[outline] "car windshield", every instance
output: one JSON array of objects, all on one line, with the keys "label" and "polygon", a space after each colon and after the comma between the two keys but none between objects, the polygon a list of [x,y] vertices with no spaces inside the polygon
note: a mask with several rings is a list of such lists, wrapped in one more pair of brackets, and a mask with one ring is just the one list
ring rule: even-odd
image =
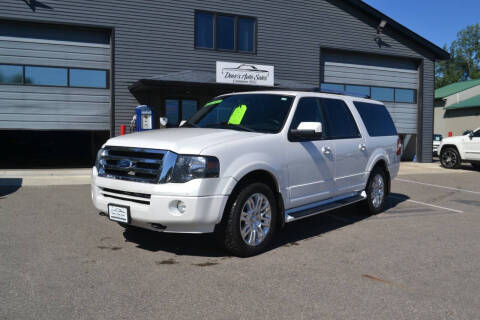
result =
[{"label": "car windshield", "polygon": [[192,116],[184,126],[189,127],[210,128],[229,129],[243,131],[270,133],[278,133],[282,128],[292,104],[294,97],[285,95],[275,94],[235,94],[237,95],[223,96],[209,102],[194,115]]}]

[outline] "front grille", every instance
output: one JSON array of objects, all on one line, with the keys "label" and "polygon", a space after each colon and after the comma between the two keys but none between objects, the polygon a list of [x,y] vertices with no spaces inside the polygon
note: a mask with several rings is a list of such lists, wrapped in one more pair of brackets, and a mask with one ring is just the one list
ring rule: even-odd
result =
[{"label": "front grille", "polygon": [[99,187],[102,191],[102,194],[104,197],[116,199],[120,200],[133,202],[142,204],[149,205],[151,196],[150,194],[146,194],[142,193],[125,191],[108,188]]},{"label": "front grille", "polygon": [[165,158],[170,152],[164,150],[120,147],[106,147],[98,163],[98,175],[103,177],[147,183],[160,183],[163,177],[162,173],[167,171],[162,171]]}]

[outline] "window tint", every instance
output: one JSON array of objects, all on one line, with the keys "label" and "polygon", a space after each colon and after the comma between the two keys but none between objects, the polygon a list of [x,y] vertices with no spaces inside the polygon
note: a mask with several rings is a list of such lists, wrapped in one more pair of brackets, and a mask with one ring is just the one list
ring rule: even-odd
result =
[{"label": "window tint", "polygon": [[217,48],[224,50],[235,50],[235,18],[231,16],[226,16],[218,15],[217,18],[216,32]]},{"label": "window tint", "polygon": [[25,66],[25,83],[30,84],[39,85],[62,86],[67,86],[67,68],[47,67],[41,67]]},{"label": "window tint", "polygon": [[371,89],[371,98],[375,100],[379,100],[389,102],[393,102],[394,100],[394,90],[393,88],[373,87]]},{"label": "window tint", "polygon": [[347,85],[345,86],[345,90],[347,93],[351,93],[359,95],[370,96],[370,87],[366,86],[354,85]]},{"label": "window tint", "polygon": [[326,91],[330,91],[343,92],[345,89],[343,84],[338,84],[326,83],[322,83],[321,85],[321,89]]},{"label": "window tint", "polygon": [[395,89],[395,100],[396,102],[405,103],[415,103],[415,91],[410,89]]},{"label": "window tint", "polygon": [[295,113],[294,117],[290,126],[290,129],[297,129],[301,122],[318,122],[322,123],[322,129],[324,123],[323,119],[323,115],[321,110],[321,106],[318,98],[308,97],[310,98],[301,98],[298,103]]},{"label": "window tint", "polygon": [[182,100],[182,120],[187,120],[193,116],[197,111],[197,101],[195,100]]},{"label": "window tint", "polygon": [[475,137],[480,137],[480,130],[478,130],[474,132],[473,135]]},{"label": "window tint", "polygon": [[22,84],[23,82],[23,67],[21,66],[9,65],[0,65],[0,83],[5,84]]},{"label": "window tint", "polygon": [[380,136],[390,136],[397,135],[396,129],[392,119],[388,111],[384,105],[375,104],[360,102],[353,102],[358,111],[367,129],[369,135],[373,137]]},{"label": "window tint", "polygon": [[197,12],[196,15],[196,47],[207,48],[213,48],[213,42],[214,14],[209,13]]},{"label": "window tint", "polygon": [[71,87],[85,87],[106,88],[107,86],[107,72],[104,70],[99,70],[77,69],[70,69],[70,74],[69,79]]},{"label": "window tint", "polygon": [[251,130],[260,132],[273,133],[280,131],[284,123],[290,109],[294,97],[275,94],[236,94],[229,96],[223,96],[207,104],[198,111],[189,121],[189,123],[204,128],[210,128],[240,130]]},{"label": "window tint", "polygon": [[325,114],[325,118],[327,126],[327,135],[329,139],[334,139],[353,138],[360,137],[360,134],[358,128],[350,111],[344,101],[335,99],[328,99],[322,98],[320,100]]},{"label": "window tint", "polygon": [[238,42],[237,46],[239,51],[252,52],[254,51],[254,36],[255,20],[251,18],[238,18],[238,35],[237,33]]}]

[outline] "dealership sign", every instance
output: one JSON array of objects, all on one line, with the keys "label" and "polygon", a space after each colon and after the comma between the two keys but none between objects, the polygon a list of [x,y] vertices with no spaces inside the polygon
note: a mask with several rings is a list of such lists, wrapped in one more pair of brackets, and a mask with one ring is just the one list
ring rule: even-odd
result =
[{"label": "dealership sign", "polygon": [[264,86],[274,86],[274,66],[261,65],[241,63],[236,63],[217,61],[216,64],[216,82],[225,83],[249,85]]}]

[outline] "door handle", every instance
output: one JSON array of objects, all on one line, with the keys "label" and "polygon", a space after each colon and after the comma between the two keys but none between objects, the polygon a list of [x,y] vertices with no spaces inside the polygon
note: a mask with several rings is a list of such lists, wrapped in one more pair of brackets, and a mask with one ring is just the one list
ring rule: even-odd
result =
[{"label": "door handle", "polygon": [[332,154],[331,153],[331,148],[327,146],[323,146],[325,147],[322,147],[322,152],[326,155]]},{"label": "door handle", "polygon": [[359,148],[361,151],[365,151],[366,149],[366,145],[362,143],[360,145],[359,143]]}]

